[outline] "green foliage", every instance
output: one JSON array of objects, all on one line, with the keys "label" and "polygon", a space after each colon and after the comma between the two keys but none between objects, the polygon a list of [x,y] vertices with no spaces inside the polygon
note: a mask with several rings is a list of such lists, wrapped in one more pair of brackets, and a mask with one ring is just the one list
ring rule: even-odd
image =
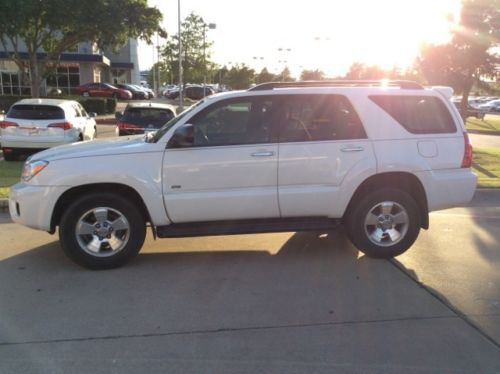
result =
[{"label": "green foliage", "polygon": [[7,112],[14,103],[20,100],[29,97],[23,96],[9,96],[5,95],[7,96],[0,96],[0,110]]},{"label": "green foliage", "polygon": [[244,64],[238,65],[232,67],[227,73],[224,78],[223,83],[235,89],[249,89],[250,85],[254,83],[255,71]]},{"label": "green foliage", "polygon": [[[182,43],[182,61],[184,82],[193,83],[202,83],[205,74],[208,79],[213,75],[208,73],[214,70],[214,65],[210,60],[210,49],[213,43],[208,40],[209,34],[208,27],[203,18],[192,12],[182,23],[180,39]],[[175,34],[168,40],[165,48],[162,53],[165,65],[165,71],[169,81],[172,80],[177,83],[179,79],[179,35]]]},{"label": "green foliage", "polygon": [[[75,0],[2,0],[2,5],[0,13],[0,41],[4,51],[13,59],[23,73],[23,78],[30,81],[33,95],[38,96],[41,83],[43,79],[52,73],[57,66],[61,53],[75,47],[81,42],[94,42],[102,48],[106,46],[116,48],[122,45],[131,37],[140,37],[149,41],[155,31],[165,35],[159,25],[163,16],[158,9],[148,7],[147,0],[122,0],[118,1],[98,0],[87,1]],[[25,44],[29,56],[28,60],[23,60],[19,53],[19,45],[21,41]],[[48,55],[41,61],[37,55],[43,49]]]},{"label": "green foliage", "polygon": [[491,188],[500,188],[500,150],[496,148],[474,148],[473,153],[473,162],[472,166],[474,171],[478,177],[478,187]]},{"label": "green foliage", "polygon": [[[94,112],[98,114],[111,114],[115,112],[117,104],[117,100],[114,98],[100,98],[94,97],[72,96],[58,96],[57,99],[68,100],[74,100],[80,103],[84,107],[87,112]],[[11,105],[22,99],[28,98],[25,96],[0,96],[0,110],[8,111]]]},{"label": "green foliage", "polygon": [[487,114],[483,120],[475,118],[468,118],[466,122],[466,127],[469,131],[471,130],[476,131],[482,133],[496,135],[500,135],[500,116],[495,115],[491,115]]},{"label": "green foliage", "polygon": [[98,114],[103,114],[107,113],[107,99],[105,98],[83,98],[83,97],[78,99],[78,100],[83,107],[84,107],[87,112],[94,112]]},{"label": "green foliage", "polygon": [[258,75],[256,75],[255,79],[255,83],[257,84],[275,81],[278,80],[277,76],[269,72],[268,72],[267,68],[264,67]]},{"label": "green foliage", "polygon": [[18,161],[0,161],[0,198],[8,198],[8,188],[14,184],[20,181],[20,178],[24,162]]},{"label": "green foliage", "polygon": [[317,69],[315,70],[303,70],[301,73],[300,79],[304,81],[313,80],[321,80],[325,79],[325,73],[322,71]]},{"label": "green foliage", "polygon": [[417,61],[417,65],[426,78],[428,83],[434,85],[443,84],[452,86],[457,93],[462,93],[462,109],[466,108],[468,96],[474,84],[481,86],[481,80],[488,77],[496,81],[500,76],[498,66],[500,59],[498,52],[500,45],[500,0],[463,0],[460,23],[454,32],[452,41],[444,45],[427,45],[422,49],[420,57]]}]

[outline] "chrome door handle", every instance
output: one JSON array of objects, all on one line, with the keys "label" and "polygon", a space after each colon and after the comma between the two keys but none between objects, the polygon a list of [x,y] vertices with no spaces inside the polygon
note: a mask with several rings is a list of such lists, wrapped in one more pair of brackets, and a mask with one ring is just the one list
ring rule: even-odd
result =
[{"label": "chrome door handle", "polygon": [[342,150],[340,151],[345,152],[359,152],[364,150],[364,148],[359,146],[348,146],[340,149]]},{"label": "chrome door handle", "polygon": [[266,157],[273,156],[274,154],[274,152],[270,151],[260,151],[251,154],[252,157]]}]

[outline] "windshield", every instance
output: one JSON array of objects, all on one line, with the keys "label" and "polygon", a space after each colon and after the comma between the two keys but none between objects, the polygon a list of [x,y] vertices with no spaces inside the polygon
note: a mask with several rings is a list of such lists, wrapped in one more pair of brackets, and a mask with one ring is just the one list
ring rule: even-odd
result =
[{"label": "windshield", "polygon": [[188,108],[179,115],[178,116],[173,118],[157,131],[152,139],[152,142],[158,142],[161,137],[176,124],[181,120],[184,118],[196,108],[202,104],[207,100],[205,99],[206,100],[201,100]]}]

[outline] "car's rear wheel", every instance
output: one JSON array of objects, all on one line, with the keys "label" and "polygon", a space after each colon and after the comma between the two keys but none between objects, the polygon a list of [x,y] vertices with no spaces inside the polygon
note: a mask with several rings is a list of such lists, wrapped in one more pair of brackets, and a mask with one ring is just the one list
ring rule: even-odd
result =
[{"label": "car's rear wheel", "polygon": [[347,232],[354,245],[362,252],[371,257],[382,258],[390,258],[401,254],[410,248],[418,236],[420,229],[420,218],[418,206],[413,197],[406,192],[401,190],[388,188],[376,190],[361,198],[358,202],[354,202],[347,215],[346,220]]},{"label": "car's rear wheel", "polygon": [[79,199],[67,209],[61,220],[59,232],[61,245],[65,253],[74,261],[80,265],[90,269],[106,269],[115,268],[123,265],[138,254],[143,244],[146,233],[145,220],[138,207],[128,200],[118,195],[107,193],[93,193]]}]

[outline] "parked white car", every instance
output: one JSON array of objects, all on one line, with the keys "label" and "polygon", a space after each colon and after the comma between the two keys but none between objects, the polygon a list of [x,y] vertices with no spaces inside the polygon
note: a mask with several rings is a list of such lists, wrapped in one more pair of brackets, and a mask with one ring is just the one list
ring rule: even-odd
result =
[{"label": "parked white car", "polygon": [[472,198],[476,185],[476,176],[471,172],[472,150],[462,119],[451,101],[451,88],[424,88],[413,82],[304,82],[264,84],[245,91],[218,94],[206,98],[170,121],[154,134],[63,146],[37,154],[25,163],[21,182],[11,188],[9,207],[13,221],[54,234],[58,226],[61,245],[66,254],[79,264],[94,269],[112,268],[122,265],[138,253],[145,239],[147,222],[157,237],[175,237],[306,230],[327,231],[343,222],[352,241],[359,250],[372,257],[390,257],[399,255],[412,246],[422,228],[429,228],[428,212],[466,204]]},{"label": "parked white car", "polygon": [[86,140],[90,140],[96,138],[96,130],[95,113],[88,114],[82,106],[76,101],[52,99],[23,99],[12,106],[0,123],[1,146],[5,160],[14,160],[18,153],[33,152],[65,144]]}]

